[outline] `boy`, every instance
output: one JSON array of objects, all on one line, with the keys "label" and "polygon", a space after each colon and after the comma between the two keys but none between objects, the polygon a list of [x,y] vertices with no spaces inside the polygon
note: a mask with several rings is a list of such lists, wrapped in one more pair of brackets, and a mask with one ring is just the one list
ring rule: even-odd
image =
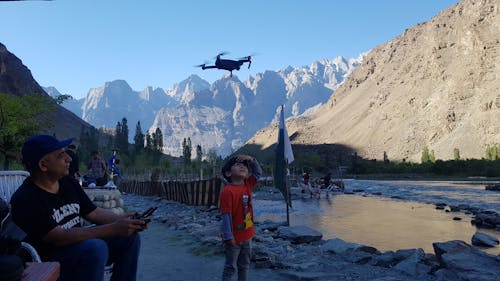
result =
[{"label": "boy", "polygon": [[[228,183],[223,190],[220,199],[220,206],[222,217],[222,224],[221,229],[224,245],[226,258],[224,268],[222,279],[224,281],[231,280],[234,273],[237,267],[239,281],[246,281],[250,263],[251,249],[251,241],[255,232],[253,222],[252,189],[256,184],[258,179],[262,173],[261,167],[255,159],[246,155],[239,155],[229,159],[222,169],[222,174]],[[249,176],[249,168],[251,169],[253,175]]]}]

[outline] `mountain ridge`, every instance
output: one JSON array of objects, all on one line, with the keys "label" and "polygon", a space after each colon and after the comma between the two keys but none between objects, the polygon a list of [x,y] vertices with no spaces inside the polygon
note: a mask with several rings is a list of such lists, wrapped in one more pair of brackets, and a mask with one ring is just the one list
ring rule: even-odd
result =
[{"label": "mountain ridge", "polygon": [[[453,149],[458,148],[462,158],[480,158],[485,156],[485,148],[491,144],[500,143],[500,98],[498,94],[500,87],[500,21],[498,1],[462,0],[429,20],[408,29],[395,38],[374,48],[321,108],[311,116],[288,121],[289,133],[296,135],[291,144],[307,143],[311,145],[326,143],[344,145],[353,149],[358,155],[368,159],[383,159],[384,152],[391,160],[419,162],[424,147],[434,150],[436,159],[453,159]],[[270,126],[254,136],[247,144],[269,149],[275,141],[276,135]]]}]

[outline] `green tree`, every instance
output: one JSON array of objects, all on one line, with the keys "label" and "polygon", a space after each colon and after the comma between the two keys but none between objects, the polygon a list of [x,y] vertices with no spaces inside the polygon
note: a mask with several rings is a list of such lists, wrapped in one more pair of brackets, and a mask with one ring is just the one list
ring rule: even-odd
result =
[{"label": "green tree", "polygon": [[436,161],[435,157],[434,150],[431,150],[429,156],[429,161],[433,163],[437,162]]},{"label": "green tree", "polygon": [[70,95],[66,94],[63,94],[56,96],[54,99],[56,103],[60,105],[64,103],[67,100],[71,100],[74,98]]},{"label": "green tree", "polygon": [[388,163],[389,161],[388,156],[385,150],[383,153],[383,161],[384,163]]},{"label": "green tree", "polygon": [[190,138],[188,137],[187,141],[185,137],[183,140],[183,145],[182,143],[183,152],[184,164],[187,165],[191,163],[192,144]]},{"label": "green tree", "polygon": [[97,130],[93,127],[86,129],[86,128],[82,126],[81,128],[80,137],[80,145],[78,151],[78,155],[81,163],[88,163],[90,159],[91,152],[94,151],[98,151],[99,149],[98,144],[99,134]]},{"label": "green tree", "polygon": [[453,155],[454,153],[454,155],[453,159],[456,160],[460,160],[460,152],[458,148],[454,148]]},{"label": "green tree", "polygon": [[217,155],[215,150],[213,149],[209,149],[206,156],[206,160],[208,163],[210,169],[211,167],[212,172],[212,176],[215,176],[217,172],[218,171],[219,171],[222,166],[223,160],[220,156]]},{"label": "green tree", "polygon": [[493,160],[492,155],[492,147],[491,149],[490,145],[487,145],[486,149],[485,150],[485,155],[487,160]]},{"label": "green tree", "polygon": [[423,149],[421,157],[421,163],[426,163],[430,162],[430,155],[429,150],[426,145]]},{"label": "green tree", "polygon": [[0,94],[0,151],[4,157],[4,163],[3,170],[9,170],[10,160],[16,156],[20,151],[22,144],[26,138],[33,135],[38,132],[43,128],[51,127],[51,121],[42,114],[54,110],[54,104],[51,99],[41,96],[30,96],[20,97],[4,94]]},{"label": "green tree", "polygon": [[158,126],[153,134],[152,133],[153,150],[160,152],[164,151],[163,150],[163,135],[161,130]]},{"label": "green tree", "polygon": [[196,158],[197,162],[201,162],[202,160],[203,152],[202,154],[202,149],[201,145],[198,144],[196,147]]},{"label": "green tree", "polygon": [[129,131],[128,127],[127,120],[126,118],[123,118],[121,122],[117,122],[116,129],[116,133],[115,142],[116,148],[120,150],[120,152],[124,154],[128,154],[128,139]]},{"label": "green tree", "polygon": [[145,136],[142,132],[140,121],[138,121],[136,125],[136,132],[134,138],[134,145],[135,151],[136,153],[141,152],[144,148],[144,144]]},{"label": "green tree", "polygon": [[148,151],[152,151],[154,150],[153,139],[149,133],[146,133],[146,147]]}]

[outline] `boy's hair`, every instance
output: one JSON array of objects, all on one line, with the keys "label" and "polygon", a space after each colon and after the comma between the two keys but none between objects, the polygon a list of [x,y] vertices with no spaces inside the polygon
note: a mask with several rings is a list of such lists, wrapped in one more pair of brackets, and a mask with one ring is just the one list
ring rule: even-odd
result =
[{"label": "boy's hair", "polygon": [[233,156],[228,160],[222,168],[221,173],[222,171],[222,175],[227,182],[231,182],[231,178],[226,175],[226,172],[229,172],[234,164],[238,162],[243,163],[248,169],[249,167],[249,161],[237,161],[238,156]]}]

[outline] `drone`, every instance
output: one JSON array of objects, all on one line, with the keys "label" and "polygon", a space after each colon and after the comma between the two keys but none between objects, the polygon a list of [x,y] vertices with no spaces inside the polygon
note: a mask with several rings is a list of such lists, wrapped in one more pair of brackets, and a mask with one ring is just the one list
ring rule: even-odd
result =
[{"label": "drone", "polygon": [[223,59],[219,58],[227,54],[226,52],[221,52],[223,53],[219,53],[216,57],[215,64],[213,65],[208,65],[205,63],[200,65],[196,65],[196,67],[201,67],[203,70],[208,69],[215,68],[229,71],[230,73],[230,77],[232,77],[232,71],[235,70],[240,70],[240,67],[246,62],[248,62],[248,68],[250,68],[251,64],[251,55],[234,60],[227,59]]}]

